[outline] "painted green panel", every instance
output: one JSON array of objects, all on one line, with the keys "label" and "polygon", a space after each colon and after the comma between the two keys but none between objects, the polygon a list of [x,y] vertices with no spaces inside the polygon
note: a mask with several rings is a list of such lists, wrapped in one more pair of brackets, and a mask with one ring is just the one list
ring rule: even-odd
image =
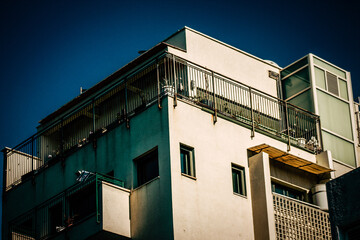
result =
[{"label": "painted green panel", "polygon": [[297,106],[307,110],[311,112],[314,112],[314,107],[312,95],[310,90],[308,90],[290,100],[289,99],[289,104],[290,103]]},{"label": "painted green panel", "polygon": [[347,85],[346,81],[345,81],[341,79],[339,79],[340,96],[340,97],[345,99],[348,100],[348,96]]},{"label": "painted green panel", "polygon": [[315,71],[315,78],[316,86],[321,88],[325,90],[326,90],[325,76],[325,72],[322,70],[316,67],[314,67]]},{"label": "painted green panel", "polygon": [[317,93],[319,112],[322,127],[327,129],[344,137],[352,140],[353,139],[351,122],[349,104],[343,101],[319,90],[317,90]]},{"label": "painted green panel", "polygon": [[332,155],[333,158],[351,166],[355,166],[355,154],[354,145],[351,143],[324,131],[322,131],[323,143],[324,149],[329,150],[331,151]]},{"label": "painted green panel", "polygon": [[309,78],[308,67],[306,67],[298,72],[282,81],[284,92],[284,98],[286,99],[292,96],[310,86],[310,82]]},{"label": "painted green panel", "polygon": [[314,58],[314,64],[319,65],[317,66],[321,67],[330,72],[345,79],[346,79],[346,75],[345,72],[333,66],[328,64],[321,60],[315,57]]}]

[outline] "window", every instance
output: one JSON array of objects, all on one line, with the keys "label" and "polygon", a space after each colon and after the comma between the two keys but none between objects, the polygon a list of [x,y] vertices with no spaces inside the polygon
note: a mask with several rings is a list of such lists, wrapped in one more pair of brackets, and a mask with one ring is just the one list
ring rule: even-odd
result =
[{"label": "window", "polygon": [[339,95],[338,90],[338,86],[337,77],[334,75],[328,72],[326,74],[327,78],[327,82],[328,90],[329,92],[334,94],[338,96]]},{"label": "window", "polygon": [[60,201],[49,208],[49,222],[50,220],[49,229],[49,234],[55,234],[58,230],[60,226],[61,228],[64,224],[63,223],[63,205],[61,201]]},{"label": "window", "polygon": [[91,214],[96,212],[96,187],[95,183],[92,183],[88,185],[73,193],[68,197],[69,211],[69,217],[66,221],[66,225],[69,226],[75,224]]},{"label": "window", "polygon": [[241,195],[246,196],[246,192],[245,177],[245,171],[244,167],[242,167],[232,164],[232,172],[233,188],[233,192]]},{"label": "window", "polygon": [[181,167],[181,171],[182,173],[190,176],[195,177],[195,172],[194,153],[194,148],[181,144],[180,145],[180,153]]},{"label": "window", "polygon": [[347,84],[347,82],[341,79],[339,79],[340,96],[340,97],[347,100],[348,100]]},{"label": "window", "polygon": [[137,171],[137,180],[138,186],[142,185],[147,182],[159,176],[158,157],[158,151],[157,147],[153,149],[134,160],[136,165]]},{"label": "window", "polygon": [[276,183],[272,182],[272,192],[274,192],[285,196],[299,200],[304,201],[306,200],[306,193],[302,191],[299,191],[289,187],[287,187],[283,185]]}]

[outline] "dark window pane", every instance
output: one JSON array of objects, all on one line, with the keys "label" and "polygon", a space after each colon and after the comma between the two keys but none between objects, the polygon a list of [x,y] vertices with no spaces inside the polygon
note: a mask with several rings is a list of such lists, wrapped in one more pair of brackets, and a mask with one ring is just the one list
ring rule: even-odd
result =
[{"label": "dark window pane", "polygon": [[309,76],[308,67],[306,67],[298,72],[283,80],[282,82],[284,94],[284,99],[286,99],[292,96],[309,87],[310,87],[310,83]]},{"label": "dark window pane", "polygon": [[63,222],[62,215],[63,215],[62,202],[60,202],[49,208],[49,212],[50,226],[49,233],[52,234],[56,233],[57,232],[56,229],[57,227],[61,227],[63,226]]},{"label": "dark window pane", "polygon": [[245,196],[246,195],[245,180],[245,169],[242,167],[237,166],[233,166],[232,168],[232,172],[233,188],[234,193],[237,193]]},{"label": "dark window pane", "polygon": [[311,112],[314,112],[313,101],[313,100],[310,89],[306,91],[288,101],[290,103],[294,105],[302,108]]},{"label": "dark window pane", "polygon": [[138,185],[141,185],[145,183],[158,176],[159,176],[158,159],[158,150],[156,149],[149,153],[144,156],[143,156],[136,160],[138,180]]},{"label": "dark window pane", "polygon": [[304,201],[305,199],[305,193],[279,184],[277,183],[272,183],[273,187],[274,188],[272,188],[274,192],[285,196],[293,198],[299,200]]},{"label": "dark window pane", "polygon": [[181,172],[187,175],[195,177],[195,170],[194,153],[194,149],[191,147],[186,146],[184,145],[180,145],[180,152],[181,168]]},{"label": "dark window pane", "polygon": [[283,78],[290,74],[291,73],[304,66],[307,64],[308,64],[307,57],[306,57],[301,60],[293,64],[286,68],[281,71],[281,77]]},{"label": "dark window pane", "polygon": [[326,74],[327,79],[328,91],[338,96],[339,95],[338,91],[337,78],[336,76],[328,72]]},{"label": "dark window pane", "polygon": [[96,193],[95,184],[91,184],[87,186],[69,196],[69,203],[70,217],[67,221],[67,225],[71,225],[74,224],[79,221],[91,214],[96,212]]}]

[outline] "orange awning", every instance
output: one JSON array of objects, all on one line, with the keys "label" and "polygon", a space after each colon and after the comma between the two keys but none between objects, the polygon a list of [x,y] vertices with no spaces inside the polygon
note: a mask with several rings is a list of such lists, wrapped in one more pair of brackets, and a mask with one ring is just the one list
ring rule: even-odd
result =
[{"label": "orange awning", "polygon": [[278,161],[290,166],[318,175],[318,174],[327,173],[333,171],[332,169],[325,167],[304,159],[288,153],[271,146],[266,144],[263,144],[249,148],[249,150],[255,152],[255,153],[266,152],[269,156],[270,159]]}]

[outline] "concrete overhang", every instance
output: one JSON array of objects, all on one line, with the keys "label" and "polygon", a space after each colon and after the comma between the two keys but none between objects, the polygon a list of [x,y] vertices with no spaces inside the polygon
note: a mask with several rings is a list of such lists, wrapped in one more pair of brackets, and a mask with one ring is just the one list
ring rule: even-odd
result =
[{"label": "concrete overhang", "polygon": [[310,173],[318,175],[319,174],[328,173],[335,170],[331,169],[312,162],[283,151],[269,145],[265,144],[260,144],[262,145],[255,146],[248,149],[249,150],[256,153],[264,152],[268,154],[270,159],[281,162],[292,167],[303,170]]}]

